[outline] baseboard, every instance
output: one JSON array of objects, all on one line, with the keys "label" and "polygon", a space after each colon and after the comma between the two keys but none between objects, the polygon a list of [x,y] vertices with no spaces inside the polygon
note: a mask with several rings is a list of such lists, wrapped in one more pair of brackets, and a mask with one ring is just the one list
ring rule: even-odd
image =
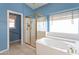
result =
[{"label": "baseboard", "polygon": [[7,49],[9,48],[5,49],[1,51],[0,52],[1,53],[8,51],[10,49]]},{"label": "baseboard", "polygon": [[[0,53],[1,53],[5,52],[9,50],[9,48],[7,48],[5,49],[0,51]],[[14,40],[16,41],[12,41],[9,43],[13,43],[21,41],[19,40]]]},{"label": "baseboard", "polygon": [[11,40],[10,44],[18,42],[20,42],[19,38],[18,40],[12,41]]}]

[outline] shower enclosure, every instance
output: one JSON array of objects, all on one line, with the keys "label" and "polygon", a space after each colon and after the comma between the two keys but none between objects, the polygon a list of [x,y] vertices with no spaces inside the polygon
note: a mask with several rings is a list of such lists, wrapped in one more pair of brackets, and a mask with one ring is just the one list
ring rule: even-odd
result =
[{"label": "shower enclosure", "polygon": [[[24,43],[30,44],[29,45],[33,46],[33,47],[36,47],[36,40],[42,38],[42,37],[45,37],[45,32],[47,32],[45,31],[45,26],[44,25],[47,25],[45,24],[46,21],[45,21],[45,18],[43,17],[39,19],[38,17],[32,18],[32,17],[26,16],[24,17]],[[43,27],[42,30],[39,25],[41,25]],[[40,28],[40,29],[39,29]],[[41,30],[40,30],[41,29]]]}]

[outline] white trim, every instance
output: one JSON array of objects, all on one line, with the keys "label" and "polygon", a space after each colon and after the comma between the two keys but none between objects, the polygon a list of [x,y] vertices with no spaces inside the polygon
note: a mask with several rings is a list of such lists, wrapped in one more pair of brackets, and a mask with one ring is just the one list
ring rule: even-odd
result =
[{"label": "white trim", "polygon": [[21,15],[21,45],[23,45],[23,14],[21,13],[9,10],[7,10],[7,50],[9,50],[9,42],[10,44],[9,39],[9,19],[8,21],[9,17],[9,13],[11,13]]},{"label": "white trim", "polygon": [[20,42],[20,39],[13,41],[10,42],[10,44],[18,42]]},{"label": "white trim", "polygon": [[5,49],[1,51],[0,52],[1,53],[8,51],[8,49]]}]

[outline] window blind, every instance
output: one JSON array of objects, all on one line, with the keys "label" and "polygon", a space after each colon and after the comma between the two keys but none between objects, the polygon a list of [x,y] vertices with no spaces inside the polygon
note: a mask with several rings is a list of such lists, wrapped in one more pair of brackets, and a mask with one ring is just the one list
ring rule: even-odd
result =
[{"label": "window blind", "polygon": [[66,20],[70,19],[77,18],[79,17],[79,10],[74,10],[76,11],[72,11],[64,12],[53,15],[50,16],[50,20]]},{"label": "window blind", "polygon": [[69,11],[61,13],[60,13],[53,15],[50,16],[50,32],[55,32],[68,33],[78,33],[78,28],[79,14],[79,10],[75,10],[73,11]]},{"label": "window blind", "polygon": [[16,16],[14,15],[9,15],[9,27],[11,28],[15,28],[15,24]]}]

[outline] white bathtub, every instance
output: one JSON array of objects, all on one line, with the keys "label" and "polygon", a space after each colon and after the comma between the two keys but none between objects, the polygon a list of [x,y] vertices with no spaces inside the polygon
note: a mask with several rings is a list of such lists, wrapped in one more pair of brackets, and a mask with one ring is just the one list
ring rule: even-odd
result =
[{"label": "white bathtub", "polygon": [[69,55],[71,53],[68,53],[69,48],[72,48],[69,46],[74,46],[74,42],[73,41],[69,42],[62,40],[64,41],[60,40],[59,40],[55,38],[54,39],[52,38],[43,38],[36,41],[36,49],[37,55]]}]

